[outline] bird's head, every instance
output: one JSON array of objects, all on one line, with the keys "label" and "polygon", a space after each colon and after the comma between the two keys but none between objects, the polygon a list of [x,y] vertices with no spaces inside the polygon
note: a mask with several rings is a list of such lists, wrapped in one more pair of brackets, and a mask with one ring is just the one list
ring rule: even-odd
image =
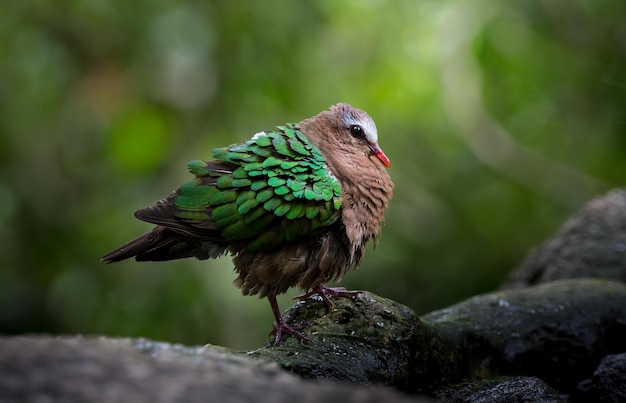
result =
[{"label": "bird's head", "polygon": [[376,126],[372,118],[366,112],[344,103],[339,103],[330,108],[337,118],[340,134],[343,138],[343,142],[347,143],[358,149],[362,149],[366,152],[378,158],[385,167],[390,168],[390,161],[378,144],[378,135]]}]

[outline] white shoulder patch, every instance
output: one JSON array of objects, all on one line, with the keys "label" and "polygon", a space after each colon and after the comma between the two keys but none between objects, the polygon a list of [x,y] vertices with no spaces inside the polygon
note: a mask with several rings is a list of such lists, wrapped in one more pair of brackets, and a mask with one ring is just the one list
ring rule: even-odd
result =
[{"label": "white shoulder patch", "polygon": [[267,136],[266,132],[265,131],[261,131],[253,135],[251,139],[254,140],[258,139],[258,138],[263,136]]},{"label": "white shoulder patch", "polygon": [[328,175],[332,180],[340,185],[342,185],[341,183],[332,171],[328,166],[327,164],[324,164],[323,168],[324,168]]}]

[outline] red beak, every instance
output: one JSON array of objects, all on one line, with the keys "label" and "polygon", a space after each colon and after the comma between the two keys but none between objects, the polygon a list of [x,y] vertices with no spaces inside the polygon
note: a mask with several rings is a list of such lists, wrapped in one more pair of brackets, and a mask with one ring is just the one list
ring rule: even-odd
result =
[{"label": "red beak", "polygon": [[389,168],[390,166],[390,162],[388,158],[382,150],[377,144],[369,144],[369,146],[372,151],[377,158],[382,162],[385,167]]}]

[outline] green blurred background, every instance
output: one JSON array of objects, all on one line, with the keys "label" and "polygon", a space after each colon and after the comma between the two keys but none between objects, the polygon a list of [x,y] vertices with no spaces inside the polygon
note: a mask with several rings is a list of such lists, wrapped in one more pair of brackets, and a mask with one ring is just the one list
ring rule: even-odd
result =
[{"label": "green blurred background", "polygon": [[[273,324],[268,302],[243,296],[231,283],[235,277],[229,257],[216,261],[100,264],[100,256],[152,227],[133,218],[133,212],[160,199],[190,177],[184,164],[189,160],[210,158],[211,149],[243,140],[255,132],[286,122],[297,122],[343,100],[368,111],[378,124],[381,145],[392,161],[390,173],[397,187],[377,250],[369,250],[359,271],[349,273],[341,284],[352,289],[366,289],[408,305],[421,314],[494,289],[529,250],[555,231],[565,218],[593,196],[626,183],[626,25],[624,0],[468,1],[433,0],[411,1],[186,1],[65,0],[61,1],[4,2],[0,19],[0,333],[45,332],[144,337],[191,344],[213,343],[244,350],[262,345]],[[295,290],[278,301],[285,310]]]}]

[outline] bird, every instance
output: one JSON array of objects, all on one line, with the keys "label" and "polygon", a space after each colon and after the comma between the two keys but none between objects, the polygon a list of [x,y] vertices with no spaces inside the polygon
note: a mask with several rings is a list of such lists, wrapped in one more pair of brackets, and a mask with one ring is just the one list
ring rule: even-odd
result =
[{"label": "bird", "polygon": [[348,270],[360,266],[368,242],[377,243],[394,186],[388,172],[390,161],[379,145],[377,128],[372,118],[364,111],[345,103],[338,103],[312,117],[295,124],[289,123],[254,134],[249,140],[213,150],[211,160],[193,160],[186,165],[194,177],[154,204],[135,212],[135,218],[156,225],[153,229],[102,257],[101,262],[112,263],[134,257],[136,261],[164,261],[192,257],[203,260],[230,254],[237,274],[234,285],[240,288],[243,295],[257,295],[268,300],[275,320],[271,334],[276,345],[286,333],[308,342],[301,329],[311,324],[287,324],[281,314],[276,297],[294,286],[305,292],[297,299],[304,300],[316,295],[332,310],[331,297],[351,297],[359,293],[340,287],[325,287],[325,283],[340,280]]}]

